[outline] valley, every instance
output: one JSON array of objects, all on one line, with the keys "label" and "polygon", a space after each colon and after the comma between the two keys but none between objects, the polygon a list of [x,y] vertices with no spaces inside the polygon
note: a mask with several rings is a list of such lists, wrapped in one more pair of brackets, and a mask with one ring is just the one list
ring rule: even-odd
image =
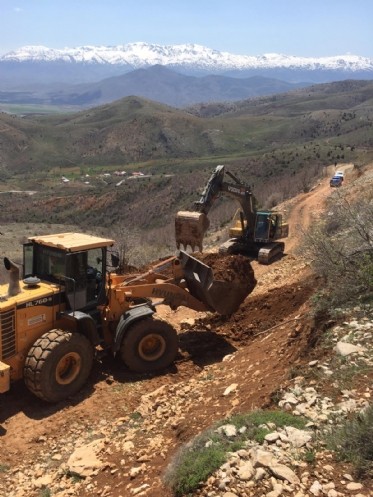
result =
[{"label": "valley", "polygon": [[[315,270],[315,257],[309,255],[306,233],[320,220],[327,220],[330,241],[338,239],[341,220],[333,222],[332,200],[347,199],[355,209],[356,201],[371,203],[373,187],[373,82],[348,80],[315,85],[286,93],[233,102],[196,104],[183,110],[133,96],[78,112],[0,114],[0,248],[2,255],[22,264],[22,243],[34,235],[77,231],[117,239],[116,247],[129,266],[145,267],[175,253],[174,216],[180,210],[190,210],[214,168],[222,163],[243,182],[252,186],[261,209],[280,208],[291,227],[284,257],[267,267],[251,261],[258,284],[231,317],[158,306],[157,313],[178,330],[179,350],[175,363],[160,374],[135,374],[124,367],[118,357],[104,356],[96,359],[88,383],[74,396],[53,406],[35,398],[20,381],[0,397],[0,495],[5,497],[130,497],[174,497],[174,493],[164,478],[168,471],[179,459],[179,452],[214,423],[259,409],[295,412],[296,418],[306,413],[313,439],[297,453],[281,431],[259,446],[251,445],[232,454],[228,462],[202,482],[193,495],[200,497],[243,497],[372,496],[368,478],[357,479],[351,464],[340,461],[317,441],[322,429],[367,407],[372,397],[371,308],[360,295],[354,308],[317,309],[320,296],[327,288],[327,276]],[[229,224],[238,205],[230,199],[219,198],[210,213],[211,223],[204,251],[216,253],[219,245],[227,239]],[[277,475],[270,467],[242,477],[242,466],[263,448],[291,471],[290,481]],[[358,347],[359,353],[340,358],[336,352],[337,343],[346,341]],[[330,188],[328,181],[338,166],[346,176],[342,188]],[[294,395],[307,398],[307,406],[295,407]],[[7,281],[8,275],[3,266],[0,270],[1,284]]]}]

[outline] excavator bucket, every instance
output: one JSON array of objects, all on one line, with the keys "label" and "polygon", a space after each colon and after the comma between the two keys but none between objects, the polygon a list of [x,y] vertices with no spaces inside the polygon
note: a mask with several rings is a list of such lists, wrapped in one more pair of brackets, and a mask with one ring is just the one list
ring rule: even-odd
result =
[{"label": "excavator bucket", "polygon": [[252,271],[247,276],[247,281],[226,281],[222,279],[215,279],[212,268],[183,251],[180,251],[180,259],[189,292],[196,298],[204,303],[210,310],[222,315],[231,315],[236,311],[247,296],[254,289],[256,282]]},{"label": "excavator bucket", "polygon": [[187,250],[188,244],[194,252],[197,247],[201,253],[203,249],[203,241],[205,233],[210,225],[209,220],[206,214],[195,211],[179,211],[176,216],[175,221],[175,236],[177,248],[180,249],[180,246]]}]

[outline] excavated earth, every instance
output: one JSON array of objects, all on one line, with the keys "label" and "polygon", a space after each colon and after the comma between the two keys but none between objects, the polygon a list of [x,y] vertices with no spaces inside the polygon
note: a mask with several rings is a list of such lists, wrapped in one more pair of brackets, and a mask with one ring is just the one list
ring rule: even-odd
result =
[{"label": "excavated earth", "polygon": [[[163,481],[165,469],[173,460],[178,448],[213,423],[232,414],[272,406],[277,393],[286,387],[293,371],[309,360],[322,328],[312,319],[308,300],[319,284],[306,260],[296,251],[303,232],[298,227],[305,228],[323,212],[330,189],[327,177],[309,193],[300,195],[283,206],[291,227],[286,256],[268,267],[243,259],[233,273],[218,265],[223,261],[217,254],[200,254],[201,260],[213,266],[215,277],[247,279],[247,275],[254,271],[257,284],[236,312],[228,318],[211,313],[198,313],[182,307],[175,311],[163,306],[158,306],[158,315],[175,326],[179,334],[180,351],[175,364],[160,375],[135,374],[125,369],[119,361],[108,357],[96,362],[88,384],[74,397],[56,405],[49,405],[32,396],[21,382],[1,397],[0,422],[0,497],[82,496],[125,497],[136,495],[151,497],[169,497],[173,495]],[[71,469],[71,457],[79,447],[87,447],[101,443],[97,461],[86,462],[87,474],[78,476]]]},{"label": "excavated earth", "polygon": [[256,283],[253,270],[249,259],[241,255],[221,255],[217,253],[197,253],[193,255],[203,263],[211,267],[215,279],[230,282],[236,282],[241,283],[246,286],[248,290],[252,290]]}]

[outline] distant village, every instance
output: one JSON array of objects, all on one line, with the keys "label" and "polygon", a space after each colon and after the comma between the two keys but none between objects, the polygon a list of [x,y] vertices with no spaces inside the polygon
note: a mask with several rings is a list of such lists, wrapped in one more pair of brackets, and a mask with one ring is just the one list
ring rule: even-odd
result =
[{"label": "distant village", "polygon": [[[125,180],[131,180],[139,178],[144,178],[152,176],[149,174],[145,175],[144,173],[138,171],[138,172],[127,173],[126,171],[115,171],[112,173],[102,173],[95,178],[101,178],[103,179],[113,177],[120,177],[124,178],[117,182],[115,186],[119,186],[125,182]],[[84,177],[83,182],[88,185],[90,184],[90,175],[86,174]],[[69,184],[71,180],[65,176],[62,176],[61,179],[62,183]]]}]

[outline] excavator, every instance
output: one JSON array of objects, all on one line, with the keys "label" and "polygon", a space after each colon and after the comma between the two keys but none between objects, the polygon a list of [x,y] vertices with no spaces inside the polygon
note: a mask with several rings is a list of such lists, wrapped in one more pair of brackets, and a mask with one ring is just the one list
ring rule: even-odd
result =
[{"label": "excavator", "polygon": [[[285,248],[284,242],[280,240],[288,236],[289,229],[288,224],[283,222],[283,216],[279,211],[257,210],[257,202],[250,186],[244,184],[233,174],[225,169],[225,165],[218,165],[210,177],[199,200],[194,203],[195,208],[191,211],[178,211],[175,220],[175,233],[177,248],[190,246],[194,252],[197,247],[201,253],[203,249],[203,240],[210,223],[207,216],[216,199],[223,195],[236,199],[240,203],[240,208],[236,213],[233,219],[233,224],[229,232],[230,239],[219,247],[219,253],[238,254],[246,255],[257,259],[260,264],[269,264],[283,255]],[[230,183],[224,180],[225,173],[234,181]]]}]

